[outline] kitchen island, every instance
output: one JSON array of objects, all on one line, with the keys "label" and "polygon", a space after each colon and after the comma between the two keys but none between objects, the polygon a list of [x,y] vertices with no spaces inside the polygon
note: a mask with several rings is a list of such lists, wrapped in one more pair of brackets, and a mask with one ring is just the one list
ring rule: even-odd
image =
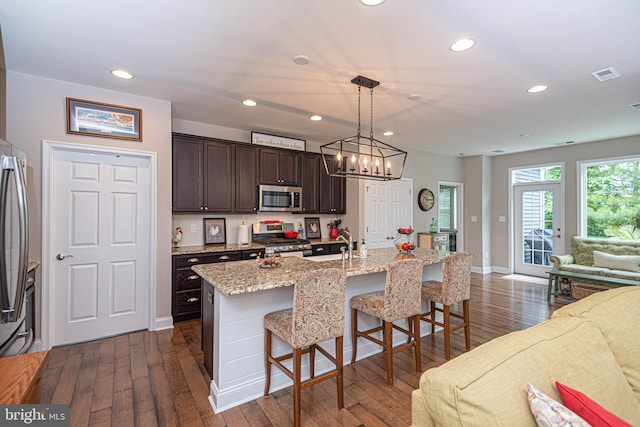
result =
[{"label": "kitchen island", "polygon": [[[215,412],[222,411],[262,396],[265,388],[263,318],[266,313],[291,307],[293,299],[293,286],[295,278],[304,272],[322,268],[340,268],[346,270],[347,280],[345,307],[344,359],[348,364],[352,355],[351,334],[351,315],[349,301],[352,296],[384,289],[387,266],[398,259],[398,250],[391,248],[369,250],[368,259],[354,258],[351,262],[338,260],[316,262],[309,258],[282,258],[279,268],[261,268],[259,261],[252,260],[218,264],[204,264],[191,267],[202,279],[202,340],[205,357],[205,366],[211,377],[209,400]],[[423,280],[442,280],[442,262],[449,253],[428,249],[415,249],[411,255],[424,261]],[[370,342],[360,341],[358,347],[358,360],[382,351],[381,347]],[[291,380],[281,372],[272,372],[271,391],[291,386]],[[274,354],[283,354],[290,351],[289,345],[278,339],[274,339]],[[317,353],[316,372],[320,373],[330,368],[331,363]],[[362,314],[358,323],[364,328],[377,326],[380,321]],[[396,345],[406,340],[406,336],[398,332],[393,338]],[[303,372],[308,373],[308,358],[304,358]],[[334,342],[326,342],[324,346],[332,352]],[[430,329],[425,327],[421,331],[422,335],[430,334]],[[406,328],[406,320],[398,321]]]}]

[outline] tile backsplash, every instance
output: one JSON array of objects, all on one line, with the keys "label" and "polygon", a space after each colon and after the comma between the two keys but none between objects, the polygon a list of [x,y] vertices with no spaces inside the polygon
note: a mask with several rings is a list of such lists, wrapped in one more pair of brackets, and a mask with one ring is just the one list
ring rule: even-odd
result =
[{"label": "tile backsplash", "polygon": [[355,225],[344,224],[344,215],[321,215],[317,214],[301,215],[296,215],[289,213],[262,213],[255,215],[220,215],[210,214],[206,215],[192,214],[185,214],[173,215],[172,220],[172,229],[167,235],[168,240],[175,231],[176,227],[181,227],[183,232],[183,236],[180,242],[176,246],[180,247],[189,246],[198,246],[203,245],[203,218],[226,218],[226,243],[238,243],[239,227],[243,220],[251,228],[251,224],[266,220],[280,220],[293,223],[296,230],[301,223],[304,231],[304,217],[319,217],[322,225],[321,234],[321,238],[328,238],[329,232],[327,225],[330,221],[337,219],[343,219],[342,227],[348,226],[353,230]]}]

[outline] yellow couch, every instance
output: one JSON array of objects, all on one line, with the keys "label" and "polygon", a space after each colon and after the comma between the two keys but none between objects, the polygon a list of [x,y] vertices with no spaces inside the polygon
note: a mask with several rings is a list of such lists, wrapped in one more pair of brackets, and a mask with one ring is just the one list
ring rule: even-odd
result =
[{"label": "yellow couch", "polygon": [[438,367],[425,371],[421,377],[419,389],[412,391],[412,426],[495,426],[508,425],[519,426],[536,425],[528,406],[526,385],[530,383],[555,400],[563,402],[555,386],[556,380],[584,393],[608,410],[632,424],[640,426],[640,333],[636,325],[640,318],[640,287],[622,287],[595,294],[557,310],[548,321],[536,326],[497,338]]}]

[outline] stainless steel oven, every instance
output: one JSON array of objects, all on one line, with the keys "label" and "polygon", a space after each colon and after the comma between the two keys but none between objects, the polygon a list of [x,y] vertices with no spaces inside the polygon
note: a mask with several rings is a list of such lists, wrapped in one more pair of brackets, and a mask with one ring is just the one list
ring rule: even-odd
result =
[{"label": "stainless steel oven", "polygon": [[301,211],[302,191],[302,187],[293,187],[266,185],[259,185],[259,211]]}]

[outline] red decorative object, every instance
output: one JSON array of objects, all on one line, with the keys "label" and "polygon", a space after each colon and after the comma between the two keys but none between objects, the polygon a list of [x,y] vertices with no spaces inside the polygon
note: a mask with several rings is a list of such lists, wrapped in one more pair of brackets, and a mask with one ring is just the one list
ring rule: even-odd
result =
[{"label": "red decorative object", "polygon": [[335,239],[337,238],[339,233],[338,234],[338,229],[334,227],[333,226],[330,230],[329,236],[331,239]]}]

